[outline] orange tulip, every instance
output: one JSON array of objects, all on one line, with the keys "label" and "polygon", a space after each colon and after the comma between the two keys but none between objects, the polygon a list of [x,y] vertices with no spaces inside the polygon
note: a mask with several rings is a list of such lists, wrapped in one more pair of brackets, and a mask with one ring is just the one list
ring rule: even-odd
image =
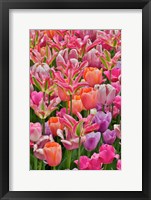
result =
[{"label": "orange tulip", "polygon": [[98,91],[93,89],[94,88],[88,87],[90,88],[84,88],[81,95],[81,99],[84,107],[88,110],[95,108],[96,108],[98,101]]},{"label": "orange tulip", "polygon": [[[80,112],[84,109],[81,99],[80,95],[74,95],[74,98],[72,100],[72,113],[75,114],[78,112]],[[69,109],[70,107],[70,101],[69,103]]]},{"label": "orange tulip", "polygon": [[97,84],[101,84],[102,82],[102,68],[100,71],[98,68],[88,67],[86,68],[85,68],[83,76],[86,82],[88,82],[88,84],[92,87]]},{"label": "orange tulip", "polygon": [[60,117],[51,117],[48,121],[48,123],[50,130],[53,135],[53,136],[57,136],[57,130],[60,129],[62,130],[63,129],[63,125],[60,123],[59,118]]},{"label": "orange tulip", "polygon": [[59,143],[53,142],[49,142],[47,143],[46,143],[43,149],[45,157],[46,160],[49,166],[56,166],[60,164],[62,159],[62,152],[61,145]]}]

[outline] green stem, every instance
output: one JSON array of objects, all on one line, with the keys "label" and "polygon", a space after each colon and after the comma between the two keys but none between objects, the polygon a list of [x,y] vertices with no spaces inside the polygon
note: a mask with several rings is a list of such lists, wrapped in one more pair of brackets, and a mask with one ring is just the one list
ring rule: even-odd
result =
[{"label": "green stem", "polygon": [[56,167],[54,165],[52,169],[55,170],[56,170]]},{"label": "green stem", "polygon": [[102,105],[102,110],[104,113],[104,105]]},{"label": "green stem", "polygon": [[35,156],[34,158],[34,170],[37,170],[37,166],[38,160]]},{"label": "green stem", "polygon": [[107,170],[107,164],[104,164],[104,170]]},{"label": "green stem", "polygon": [[70,114],[72,117],[72,95],[70,95]]},{"label": "green stem", "polygon": [[78,168],[80,171],[80,149],[81,141],[81,137],[79,137],[79,142],[78,155]]},{"label": "green stem", "polygon": [[39,170],[43,169],[42,168],[42,165],[43,161],[41,160],[39,160]]},{"label": "green stem", "polygon": [[45,170],[45,164],[42,160],[42,170]]},{"label": "green stem", "polygon": [[71,161],[72,151],[71,150],[67,150],[67,161],[66,165],[67,169],[70,169]]},{"label": "green stem", "polygon": [[66,114],[68,114],[68,101],[66,101]]}]

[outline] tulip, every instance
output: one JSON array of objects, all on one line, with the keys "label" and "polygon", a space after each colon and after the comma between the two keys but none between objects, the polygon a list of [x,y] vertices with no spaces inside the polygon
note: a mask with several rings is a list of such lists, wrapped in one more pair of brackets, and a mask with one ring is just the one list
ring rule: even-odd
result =
[{"label": "tulip", "polygon": [[30,140],[33,142],[37,142],[42,135],[42,128],[41,124],[37,122],[38,123],[30,123]]},{"label": "tulip", "polygon": [[102,82],[102,68],[100,71],[98,68],[88,67],[86,69],[85,67],[84,74],[85,75],[83,75],[86,82],[88,82],[89,86],[93,87],[93,86],[97,84],[101,84]]},{"label": "tulip", "polygon": [[[94,153],[91,157],[91,158],[86,157],[88,156],[80,156],[79,162],[80,161],[79,169],[82,170],[101,170],[102,163],[100,158],[99,154]],[[74,162],[77,166],[78,164],[78,160],[75,160]]]},{"label": "tulip", "polygon": [[47,162],[49,166],[57,166],[61,163],[62,157],[62,152],[61,145],[59,143],[53,142],[47,142],[45,145],[43,151],[44,149],[44,154]]},{"label": "tulip", "polygon": [[[57,130],[57,134],[61,139],[61,141],[67,150],[71,150],[79,148],[79,143],[80,141],[80,145],[84,142],[86,138],[85,139],[85,134],[86,134],[98,129],[99,125],[95,123],[92,124],[93,116],[94,115],[90,115],[86,118],[83,118],[81,114],[79,113],[77,113],[77,117],[79,118],[79,121],[77,121],[72,117],[70,115],[64,114],[63,118],[59,118],[61,125],[62,123],[65,128],[64,127],[65,134],[63,134],[63,131],[59,129]],[[79,138],[80,136],[80,140],[79,142]]]},{"label": "tulip", "polygon": [[112,131],[108,129],[103,133],[103,139],[104,143],[112,145],[114,142],[116,138],[116,133],[113,129]]},{"label": "tulip", "polygon": [[100,68],[101,66],[101,62],[99,57],[97,56],[98,50],[97,50],[93,48],[94,49],[92,49],[86,53],[83,57],[83,61],[88,61],[89,65],[88,66]]},{"label": "tulip", "polygon": [[121,170],[121,161],[120,158],[117,162],[116,168],[118,169],[116,170]]},{"label": "tulip", "polygon": [[[30,101],[30,106],[34,111],[37,116],[41,119],[46,119],[53,111],[57,109],[56,105],[57,106],[60,102],[60,98],[59,97],[55,98],[57,97],[53,97],[50,101],[49,106],[48,104],[45,100],[44,102],[44,99],[41,99],[40,103],[39,101],[39,105],[37,100],[35,104],[35,100],[34,102],[31,97]],[[31,95],[32,97],[32,94]]]},{"label": "tulip", "polygon": [[59,118],[60,117],[51,117],[48,121],[48,123],[50,130],[53,135],[53,136],[57,136],[57,130],[60,129],[62,130],[63,129],[63,125],[60,123]]},{"label": "tulip", "polygon": [[114,129],[116,133],[116,135],[120,140],[121,138],[121,125],[119,124],[114,124]]},{"label": "tulip", "polygon": [[75,30],[75,34],[79,37],[77,38],[82,38],[83,39],[87,34],[92,42],[93,41],[96,39],[97,35],[97,30]]},{"label": "tulip", "polygon": [[70,99],[69,93],[68,95],[66,91],[67,90],[62,89],[64,88],[58,87],[58,94],[59,98],[63,101],[69,101]]},{"label": "tulip", "polygon": [[54,141],[52,137],[52,135],[46,135],[44,136],[45,135],[41,136],[42,137],[38,140],[36,144],[35,143],[33,149],[34,155],[35,157],[41,160],[45,160],[45,157],[43,149],[46,143],[51,141],[52,143]]},{"label": "tulip", "polygon": [[116,49],[118,49],[121,45],[121,30],[109,30],[104,31],[98,31],[98,38],[100,38],[101,39],[103,48],[110,50],[114,47]]},{"label": "tulip", "polygon": [[84,88],[82,91],[81,98],[83,105],[87,110],[89,110],[97,107],[98,99],[98,91],[93,89],[94,88]]},{"label": "tulip", "polygon": [[[80,156],[80,162],[79,169],[82,170],[88,170],[89,168],[89,163],[90,159],[86,156]],[[78,165],[78,160],[75,160],[74,163]]]},{"label": "tulip", "polygon": [[99,128],[98,131],[100,131],[102,133],[107,130],[107,129],[109,126],[111,122],[112,116],[110,112],[105,113],[101,111],[98,111],[100,112],[96,112],[98,113],[94,116],[93,121],[94,122],[98,124],[99,124]]},{"label": "tulip", "polygon": [[35,91],[31,92],[31,99],[34,104],[38,106],[43,97],[43,92],[40,92]]},{"label": "tulip", "polygon": [[48,121],[45,123],[45,135],[49,135],[52,134],[49,126]]},{"label": "tulip", "polygon": [[[69,100],[68,97],[69,95],[70,97],[76,94],[77,90],[83,87],[88,86],[88,83],[81,80],[83,73],[84,68],[87,67],[88,64],[87,61],[85,61],[79,64],[78,60],[74,59],[70,59],[67,64],[63,68],[62,66],[58,67],[57,66],[58,71],[54,70],[54,68],[52,68],[52,72],[54,77],[54,82],[58,87],[62,89],[62,91],[59,91],[58,95],[63,96],[60,98],[66,98],[62,100]],[[67,78],[64,78],[65,77]]]},{"label": "tulip", "polygon": [[102,164],[102,162],[100,158],[99,154],[95,153],[91,156],[91,158],[89,162],[89,170],[101,170]]},{"label": "tulip", "polygon": [[100,158],[103,164],[111,164],[113,161],[116,155],[115,154],[115,150],[113,146],[112,145],[104,144],[100,147],[99,154]]},{"label": "tulip", "polygon": [[[74,95],[73,99],[72,100],[72,113],[75,114],[78,112],[80,113],[84,108],[82,103],[80,95]],[[71,104],[69,101],[69,107],[70,109],[70,104]]]},{"label": "tulip", "polygon": [[120,81],[119,80],[119,78],[121,74],[121,69],[119,68],[113,68],[112,70],[104,71],[104,73],[107,77],[109,81],[114,82]]},{"label": "tulip", "polygon": [[116,90],[116,96],[117,94],[118,96],[121,91],[121,85],[120,81],[116,81],[118,82],[112,82],[111,84]]},{"label": "tulip", "polygon": [[94,150],[97,146],[100,140],[101,134],[100,132],[92,132],[86,135],[86,139],[84,143],[83,142],[84,147],[87,151],[91,151]]},{"label": "tulip", "polygon": [[113,103],[116,93],[116,91],[114,87],[109,84],[103,84],[99,86],[97,85],[96,84],[96,88],[98,88],[98,102],[99,102],[103,105],[111,105]]},{"label": "tulip", "polygon": [[115,106],[119,109],[121,109],[121,96],[116,96],[113,102]]},{"label": "tulip", "polygon": [[50,69],[49,65],[45,64],[47,63],[39,64],[37,63],[31,67],[30,68],[30,73],[31,81],[37,88],[43,92],[47,92],[47,89],[50,93],[50,87],[52,91],[53,83],[53,82],[50,76]]}]

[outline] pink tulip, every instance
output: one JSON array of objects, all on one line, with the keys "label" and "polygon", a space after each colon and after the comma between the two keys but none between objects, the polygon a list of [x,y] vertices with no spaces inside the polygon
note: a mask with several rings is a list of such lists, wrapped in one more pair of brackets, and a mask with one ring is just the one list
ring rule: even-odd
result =
[{"label": "pink tulip", "polygon": [[[89,168],[89,163],[90,159],[86,156],[80,156],[80,167],[79,165],[80,170],[88,170]],[[73,161],[76,162],[74,163],[78,165],[78,160]]]},{"label": "pink tulip", "polygon": [[[99,154],[94,153],[91,157],[91,158],[86,157],[88,156],[80,156],[80,170],[101,170],[102,164]],[[77,166],[78,164],[78,160],[75,160],[74,162]]]},{"label": "pink tulip", "polygon": [[40,65],[36,63],[36,64],[31,67],[30,66],[30,71],[31,83],[35,85],[37,88],[43,92],[47,91],[48,90],[47,94],[48,92],[49,94],[51,90],[50,90],[53,85],[53,82],[50,76],[50,67],[45,63],[44,63]]},{"label": "pink tulip", "polygon": [[103,84],[99,86],[95,86],[98,87],[98,102],[99,102],[103,105],[111,105],[113,102],[115,98],[116,92],[115,88],[109,84]]},{"label": "pink tulip", "polygon": [[121,91],[121,84],[118,80],[117,82],[112,82],[111,84],[116,90],[116,95],[119,95]]},{"label": "pink tulip", "polygon": [[37,106],[38,106],[40,102],[43,98],[43,92],[40,92],[34,91],[32,92],[31,93],[31,99],[34,105],[35,104]]},{"label": "pink tulip", "polygon": [[121,125],[119,124],[114,124],[114,129],[116,133],[116,135],[120,140],[121,138]]},{"label": "pink tulip", "polygon": [[119,80],[119,78],[121,74],[121,69],[119,68],[113,68],[113,69],[109,71],[108,69],[108,71],[104,71],[104,73],[107,77],[109,81],[114,82],[120,81]]},{"label": "pink tulip", "polygon": [[116,96],[113,103],[114,103],[115,106],[119,109],[121,109],[121,96]]},{"label": "pink tulip", "polygon": [[98,51],[97,50],[93,48],[94,49],[92,49],[86,53],[83,57],[83,61],[88,61],[89,64],[88,65],[89,67],[93,67],[100,68],[101,66],[101,62],[99,56],[97,55]]},{"label": "pink tulip", "polygon": [[118,159],[117,164],[116,166],[117,170],[121,170],[121,160],[119,160]]},{"label": "pink tulip", "polygon": [[68,100],[67,95],[69,98],[69,95],[74,95],[77,91],[79,89],[85,86],[88,86],[88,83],[81,80],[83,73],[84,68],[88,66],[87,65],[88,63],[86,61],[79,64],[79,63],[77,60],[75,63],[70,60],[67,65],[67,66],[59,68],[56,68],[59,70],[57,71],[56,72],[53,68],[52,70],[54,78],[54,82],[58,87],[62,89],[62,91],[67,99],[65,100]]},{"label": "pink tulip", "polygon": [[[98,129],[99,127],[99,125],[95,123],[93,124],[92,125],[93,115],[89,115],[87,118],[83,118],[81,114],[79,113],[77,113],[77,117],[79,118],[79,121],[77,121],[72,117],[71,116],[66,114],[61,118],[59,119],[61,124],[66,128],[64,128],[65,134],[63,134],[63,131],[59,129],[57,131],[57,135],[61,138],[61,142],[62,142],[66,149],[71,150],[79,148],[79,136],[81,137],[81,141],[80,145],[84,142],[86,138],[85,135],[86,134]],[[78,135],[77,133],[78,130]]]},{"label": "pink tulip", "polygon": [[42,135],[42,128],[41,124],[37,122],[38,123],[32,123],[31,121],[30,126],[30,140],[33,142],[37,142]]},{"label": "pink tulip", "polygon": [[104,144],[100,147],[99,154],[100,158],[103,164],[111,164],[113,161],[115,157],[116,156],[114,147],[112,145]]},{"label": "pink tulip", "polygon": [[101,170],[102,164],[102,162],[100,158],[100,155],[96,153],[94,153],[91,157],[90,161],[89,162],[89,170]]},{"label": "pink tulip", "polygon": [[[56,105],[57,106],[60,102],[60,98],[58,96],[57,98],[55,97],[51,99],[49,104],[48,106],[47,102],[42,99],[37,106],[37,104],[35,104],[35,103],[32,99],[31,97],[30,102],[30,106],[34,111],[37,116],[41,119],[46,119],[53,111],[57,109]],[[38,103],[38,101],[35,102]]]}]

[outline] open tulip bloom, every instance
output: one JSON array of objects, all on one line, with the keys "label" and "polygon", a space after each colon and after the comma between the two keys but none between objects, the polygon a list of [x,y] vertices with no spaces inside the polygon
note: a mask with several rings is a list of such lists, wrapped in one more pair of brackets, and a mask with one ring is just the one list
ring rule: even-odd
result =
[{"label": "open tulip bloom", "polygon": [[103,30],[30,30],[30,96],[30,131],[29,135],[30,155],[30,170],[73,170],[75,174],[77,170],[121,170],[121,164],[122,160],[121,155],[121,104],[122,100],[121,95],[121,30]]}]

